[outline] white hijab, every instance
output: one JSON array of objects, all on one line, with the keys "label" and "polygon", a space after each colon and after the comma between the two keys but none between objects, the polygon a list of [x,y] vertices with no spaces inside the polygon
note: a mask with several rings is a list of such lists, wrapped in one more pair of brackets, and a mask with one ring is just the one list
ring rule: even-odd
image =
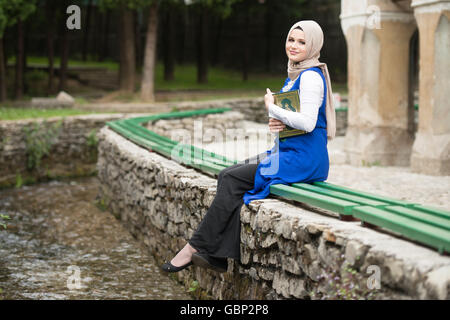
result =
[{"label": "white hijab", "polygon": [[307,54],[305,59],[296,63],[290,60],[288,62],[287,72],[290,79],[293,80],[304,70],[314,67],[320,67],[326,80],[327,91],[326,108],[327,132],[328,138],[333,139],[336,133],[336,119],[333,95],[332,92],[331,82],[327,66],[326,64],[319,61],[320,51],[323,45],[323,32],[319,24],[311,20],[306,20],[304,21],[300,21],[294,24],[289,31],[286,41],[286,45],[290,34],[296,27],[300,27],[303,29],[305,36],[305,41]]}]

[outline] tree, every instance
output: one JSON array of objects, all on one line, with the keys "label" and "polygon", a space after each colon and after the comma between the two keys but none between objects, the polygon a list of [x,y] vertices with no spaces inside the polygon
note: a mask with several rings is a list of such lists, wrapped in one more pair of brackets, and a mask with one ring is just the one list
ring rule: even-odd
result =
[{"label": "tree", "polygon": [[[60,49],[60,61],[59,76],[59,80],[58,91],[62,91],[66,89],[67,78],[68,74],[69,55],[70,39],[70,32],[66,26],[65,14],[59,22],[60,30],[62,30],[62,37]],[[61,6],[63,12],[65,13],[65,9],[73,2],[70,0],[61,0],[57,3]]]},{"label": "tree", "polygon": [[53,8],[54,2],[56,0],[46,0],[46,9],[47,31],[47,53],[49,65],[48,66],[48,78],[47,91],[47,95],[51,95],[53,92],[54,68],[54,40],[55,36],[54,29],[53,25],[55,21],[55,12]]},{"label": "tree", "polygon": [[0,101],[4,101],[6,98],[6,67],[4,61],[5,61],[4,54],[3,39],[4,33],[7,23],[7,19],[6,14],[1,4],[0,5]]},{"label": "tree", "polygon": [[87,11],[83,36],[82,56],[82,60],[85,61],[87,60],[87,56],[88,46],[89,36],[91,21],[91,16],[93,9],[93,0],[89,0],[86,9]]},{"label": "tree", "polygon": [[232,4],[243,0],[191,0],[194,10],[198,14],[197,33],[197,83],[208,83],[208,41],[209,19],[210,16],[214,16],[224,18],[230,15],[232,11]]},{"label": "tree", "polygon": [[120,7],[121,17],[120,15],[119,32],[119,36],[120,42],[119,46],[120,54],[120,65],[119,69],[120,77],[119,81],[120,89],[128,92],[132,92],[135,90],[136,74],[136,61],[134,26],[134,18],[133,13],[126,3],[122,2]]},{"label": "tree", "polygon": [[181,9],[185,9],[184,0],[171,0],[167,1],[162,1],[161,6],[160,14],[164,14],[164,22],[163,24],[164,28],[163,32],[164,36],[162,40],[163,51],[164,73],[164,81],[171,81],[175,79],[175,55],[176,51],[183,52],[184,42],[178,43],[175,47],[175,42],[176,28],[175,24],[176,18],[183,10]]},{"label": "tree", "polygon": [[140,5],[141,2],[145,2],[147,0],[101,0],[99,4],[102,10],[111,9],[119,10],[120,17],[118,25],[119,43],[119,84],[120,90],[128,92],[133,92],[135,88],[136,76],[136,68],[135,37],[134,18],[132,10]]},{"label": "tree", "polygon": [[23,97],[24,61],[25,60],[24,53],[24,44],[23,23],[36,9],[36,0],[1,0],[0,5],[0,58],[2,62],[0,62],[0,99],[6,99],[6,67],[4,64],[4,56],[3,39],[6,28],[16,25],[18,30],[17,37],[16,66],[15,89],[15,97],[19,99]]},{"label": "tree", "polygon": [[147,29],[146,34],[146,40],[144,58],[143,72],[142,76],[141,91],[141,99],[145,101],[155,101],[154,92],[154,79],[156,58],[157,34],[158,2],[153,0],[149,8],[149,12]]}]

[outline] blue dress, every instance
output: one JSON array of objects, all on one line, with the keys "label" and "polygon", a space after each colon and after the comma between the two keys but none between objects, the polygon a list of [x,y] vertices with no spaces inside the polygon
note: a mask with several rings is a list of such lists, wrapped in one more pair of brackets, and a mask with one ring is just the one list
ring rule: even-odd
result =
[{"label": "blue dress", "polygon": [[[324,97],[321,105],[319,109],[317,122],[314,130],[306,134],[279,139],[277,135],[274,141],[275,144],[271,150],[267,150],[267,157],[262,160],[258,165],[256,172],[253,189],[246,192],[243,197],[244,203],[247,205],[253,200],[266,198],[270,193],[270,185],[274,184],[309,183],[317,181],[324,181],[327,179],[329,170],[329,160],[327,147],[326,112],[325,113],[327,92],[326,83],[324,76],[320,68],[314,67],[301,72],[297,80],[292,87],[290,91],[299,89],[300,79],[303,73],[308,70],[312,70],[319,73],[323,81],[324,89]],[[288,77],[283,87],[291,80]]]}]

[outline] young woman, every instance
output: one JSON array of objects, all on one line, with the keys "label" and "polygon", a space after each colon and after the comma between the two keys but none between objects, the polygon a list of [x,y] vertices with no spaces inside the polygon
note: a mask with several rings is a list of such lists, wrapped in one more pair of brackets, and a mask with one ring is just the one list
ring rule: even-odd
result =
[{"label": "young woman", "polygon": [[227,271],[227,258],[240,259],[240,211],[243,204],[248,205],[252,200],[266,198],[270,192],[270,185],[304,182],[309,183],[326,180],[328,176],[329,162],[327,147],[327,138],[335,138],[335,113],[333,103],[331,85],[327,66],[319,61],[320,53],[323,43],[323,33],[321,27],[314,21],[300,21],[293,25],[288,34],[285,47],[288,60],[288,76],[280,92],[299,90],[301,112],[294,112],[285,110],[275,105],[271,91],[268,88],[264,99],[269,115],[269,127],[271,132],[279,132],[287,126],[308,132],[304,134],[281,139],[276,138],[272,149],[223,170],[219,173],[216,196],[198,228],[188,243],[173,259],[162,266],[163,271],[177,272],[193,264],[222,272]]}]

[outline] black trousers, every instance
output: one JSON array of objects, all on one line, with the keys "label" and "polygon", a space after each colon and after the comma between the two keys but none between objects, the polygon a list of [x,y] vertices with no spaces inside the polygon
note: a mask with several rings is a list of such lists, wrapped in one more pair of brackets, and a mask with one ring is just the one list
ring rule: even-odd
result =
[{"label": "black trousers", "polygon": [[240,231],[241,227],[240,218],[240,211],[243,204],[243,195],[254,187],[254,180],[258,163],[268,155],[264,152],[253,157],[226,168],[221,171],[218,176],[217,193],[210,207],[193,235],[189,241],[189,244],[198,251],[206,253],[214,257],[226,258],[227,257],[240,260]]}]

